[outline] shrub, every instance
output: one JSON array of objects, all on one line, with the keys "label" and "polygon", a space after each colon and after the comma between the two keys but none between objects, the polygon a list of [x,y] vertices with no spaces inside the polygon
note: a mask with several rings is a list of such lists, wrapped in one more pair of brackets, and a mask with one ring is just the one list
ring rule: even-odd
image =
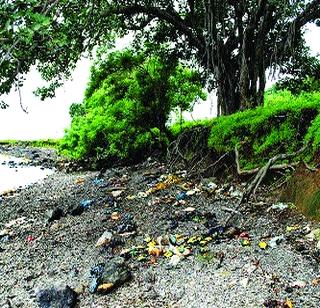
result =
[{"label": "shrub", "polygon": [[200,97],[204,97],[199,74],[179,64],[165,63],[156,57],[147,57],[143,54],[135,54],[129,50],[111,53],[104,59],[100,58],[98,62],[92,67],[90,80],[87,87],[83,103],[72,105],[70,111],[72,118],[72,124],[70,129],[66,131],[60,147],[63,153],[77,159],[87,156],[110,161],[124,161],[129,162],[141,159],[147,155],[153,150],[165,147],[167,143],[166,128],[166,123],[171,110],[178,107],[184,110],[190,108],[191,102]]}]

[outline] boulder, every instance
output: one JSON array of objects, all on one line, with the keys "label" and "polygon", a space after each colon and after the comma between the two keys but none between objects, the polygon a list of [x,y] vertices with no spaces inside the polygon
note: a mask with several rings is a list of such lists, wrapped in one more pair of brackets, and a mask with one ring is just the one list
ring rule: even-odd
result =
[{"label": "boulder", "polygon": [[89,291],[91,293],[95,293],[97,292],[102,294],[106,294],[114,289],[119,287],[131,279],[132,275],[123,258],[117,257],[112,259],[105,263],[101,263],[92,267],[90,271],[91,276],[92,280],[90,284]]},{"label": "boulder", "polygon": [[48,289],[42,289],[36,292],[36,296],[38,305],[41,308],[74,308],[77,302],[77,298],[78,294],[68,286],[66,286],[61,288],[52,287]]}]

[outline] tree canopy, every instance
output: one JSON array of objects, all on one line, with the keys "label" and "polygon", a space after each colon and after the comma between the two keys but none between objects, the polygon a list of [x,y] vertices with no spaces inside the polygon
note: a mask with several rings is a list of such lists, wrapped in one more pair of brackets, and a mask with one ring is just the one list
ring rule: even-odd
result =
[{"label": "tree canopy", "polygon": [[54,89],[61,84],[63,78],[68,77],[82,55],[91,52],[96,46],[111,45],[115,38],[133,31],[135,38],[135,44],[138,48],[147,44],[151,52],[162,51],[161,45],[172,56],[192,62],[197,66],[203,68],[210,80],[211,87],[217,89],[219,113],[227,114],[261,104],[265,87],[265,73],[268,68],[282,66],[296,56],[304,43],[302,33],[303,26],[310,22],[319,22],[320,14],[320,0],[236,0],[192,0],[170,1],[138,0],[134,1],[124,0],[113,1],[77,0],[48,0],[44,1],[28,0],[7,1],[3,0],[0,3],[0,19],[2,23],[0,31],[0,93],[7,93],[14,84],[18,85],[23,82],[23,76],[33,65],[37,65],[45,79],[51,82],[47,89],[38,93],[44,96],[53,95]]}]

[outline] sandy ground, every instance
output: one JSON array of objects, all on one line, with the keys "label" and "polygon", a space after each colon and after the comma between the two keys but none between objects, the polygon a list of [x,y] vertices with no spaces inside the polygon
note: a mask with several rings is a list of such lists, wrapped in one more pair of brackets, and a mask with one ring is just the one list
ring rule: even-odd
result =
[{"label": "sandy ground", "polygon": [[[262,195],[241,209],[241,215],[236,215],[228,229],[219,229],[236,203],[243,188],[240,184],[222,184],[216,179],[202,179],[195,181],[182,172],[174,174],[167,171],[165,164],[150,160],[142,164],[132,167],[110,169],[98,179],[98,172],[78,172],[68,173],[58,171],[40,182],[18,192],[2,196],[0,216],[0,307],[38,307],[36,295],[39,290],[56,286],[69,286],[78,293],[78,307],[270,307],[320,307],[320,299],[319,246],[313,232],[320,224],[309,221],[289,207],[283,210],[270,208],[277,201]],[[101,262],[108,262],[120,254],[126,258],[126,263],[132,274],[132,279],[105,295],[88,292],[91,281],[90,268]],[[96,247],[97,241],[105,231],[111,232],[115,240],[112,245]],[[58,208],[63,211],[63,217],[49,222],[50,211]],[[82,213],[72,214],[82,204],[86,204]],[[29,154],[29,150],[20,152],[21,156]],[[273,243],[276,236],[281,237],[277,244]],[[54,155],[45,151],[44,156]]]}]

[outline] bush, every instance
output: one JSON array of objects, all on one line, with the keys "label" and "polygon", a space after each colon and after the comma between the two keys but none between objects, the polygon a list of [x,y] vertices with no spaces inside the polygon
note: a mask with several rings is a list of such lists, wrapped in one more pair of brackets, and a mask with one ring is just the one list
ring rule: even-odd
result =
[{"label": "bush", "polygon": [[85,98],[83,104],[73,104],[70,109],[72,120],[71,128],[67,130],[61,144],[62,153],[77,159],[88,156],[109,161],[122,161],[131,162],[141,159],[154,150],[165,147],[167,143],[167,134],[166,124],[171,110],[178,107],[184,110],[190,108],[191,102],[200,97],[204,97],[199,75],[195,72],[178,64],[166,63],[155,57],[147,57],[143,54],[135,54],[129,50],[111,53],[104,59],[100,58],[91,70],[91,76],[85,94]]}]

